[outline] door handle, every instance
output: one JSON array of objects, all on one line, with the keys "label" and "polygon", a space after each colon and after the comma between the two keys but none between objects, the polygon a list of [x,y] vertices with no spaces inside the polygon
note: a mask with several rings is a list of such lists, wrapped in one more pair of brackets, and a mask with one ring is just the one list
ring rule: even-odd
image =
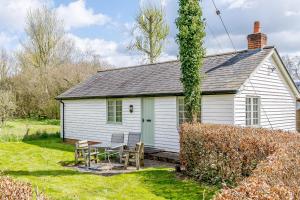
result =
[{"label": "door handle", "polygon": [[151,122],[151,119],[147,119],[147,122]]},{"label": "door handle", "polygon": [[144,122],[145,121],[143,117],[142,122]]}]

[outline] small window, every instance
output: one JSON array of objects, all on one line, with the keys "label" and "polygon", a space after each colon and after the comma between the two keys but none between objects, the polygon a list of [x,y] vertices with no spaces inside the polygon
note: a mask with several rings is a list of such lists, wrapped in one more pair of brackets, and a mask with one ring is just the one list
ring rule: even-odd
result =
[{"label": "small window", "polygon": [[[186,115],[186,111],[187,112],[185,108],[184,97],[178,97],[177,100],[177,110],[178,126],[179,126],[185,122],[187,121]],[[201,122],[201,101],[200,104],[199,108],[200,108],[198,115],[198,122]]]},{"label": "small window", "polygon": [[246,97],[246,125],[249,126],[259,126],[260,124],[260,98],[258,97]]},{"label": "small window", "polygon": [[122,123],[122,100],[118,99],[108,99],[107,102],[107,122],[110,123]]},{"label": "small window", "polygon": [[180,125],[185,122],[186,122],[186,112],[184,102],[184,97],[178,97],[178,124]]}]

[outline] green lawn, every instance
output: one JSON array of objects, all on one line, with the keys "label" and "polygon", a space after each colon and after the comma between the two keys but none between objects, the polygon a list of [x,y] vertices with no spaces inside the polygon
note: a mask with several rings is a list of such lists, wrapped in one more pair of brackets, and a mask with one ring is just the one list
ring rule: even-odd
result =
[{"label": "green lawn", "polygon": [[0,128],[0,141],[18,141],[22,140],[25,134],[28,133],[29,135],[33,135],[38,133],[42,134],[43,133],[54,133],[59,132],[60,129],[58,120],[43,120],[23,119],[19,119],[15,120],[6,122],[6,124],[4,128]]},{"label": "green lawn", "polygon": [[[59,138],[52,137],[44,139],[20,142],[0,142],[0,170],[4,174],[20,180],[30,182],[34,186],[38,186],[39,190],[44,191],[46,195],[52,199],[85,199],[89,200],[98,199],[192,199],[211,199],[214,193],[217,189],[199,184],[190,180],[184,180],[177,178],[172,169],[164,168],[153,168],[133,173],[106,177],[85,173],[80,173],[71,169],[63,167],[59,164],[62,161],[73,161],[73,146],[68,145],[61,143]],[[18,121],[12,124],[21,123]]]}]

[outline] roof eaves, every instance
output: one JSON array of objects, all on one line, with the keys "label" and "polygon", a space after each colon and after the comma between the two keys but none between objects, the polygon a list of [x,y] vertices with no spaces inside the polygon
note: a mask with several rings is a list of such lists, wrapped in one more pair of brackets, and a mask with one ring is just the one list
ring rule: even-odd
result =
[{"label": "roof eaves", "polygon": [[[75,97],[61,97],[59,96],[54,99],[58,100],[71,100],[90,99],[94,99],[113,98],[125,98],[144,97],[153,97],[172,96],[181,96],[184,94],[182,93],[150,93],[148,94],[137,94],[119,95],[101,96],[87,96],[83,97],[79,96]],[[237,90],[220,90],[218,91],[204,91],[203,90],[202,95],[209,95],[226,94],[235,94],[239,91]]]}]

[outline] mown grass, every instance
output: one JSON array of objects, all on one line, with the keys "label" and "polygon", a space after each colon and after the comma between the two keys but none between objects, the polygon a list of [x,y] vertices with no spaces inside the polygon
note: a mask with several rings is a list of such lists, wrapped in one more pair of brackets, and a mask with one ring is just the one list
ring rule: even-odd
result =
[{"label": "mown grass", "polygon": [[52,134],[56,135],[58,134],[60,129],[59,124],[59,120],[53,120],[45,119],[47,120],[26,119],[15,119],[17,120],[13,120],[6,122],[4,127],[0,127],[0,141],[5,142],[21,141],[24,139],[31,139],[31,137],[41,137],[39,138],[47,137]]},{"label": "mown grass", "polygon": [[[109,177],[105,177],[88,173],[81,173],[69,168],[63,167],[60,163],[74,160],[73,146],[61,143],[60,137],[53,136],[41,139],[38,137],[33,137],[29,140],[14,142],[0,142],[0,171],[7,175],[19,180],[31,183],[34,187],[38,187],[40,191],[42,191],[51,199],[77,200],[78,199],[88,200],[109,199],[123,200],[140,199],[160,200],[167,199],[185,199],[189,200],[200,199],[211,199],[217,190],[217,188],[200,184],[191,180],[178,178],[172,169],[168,168],[152,168],[133,173],[113,176]],[[47,126],[42,124],[40,128]],[[19,124],[18,120],[14,125]]]}]

